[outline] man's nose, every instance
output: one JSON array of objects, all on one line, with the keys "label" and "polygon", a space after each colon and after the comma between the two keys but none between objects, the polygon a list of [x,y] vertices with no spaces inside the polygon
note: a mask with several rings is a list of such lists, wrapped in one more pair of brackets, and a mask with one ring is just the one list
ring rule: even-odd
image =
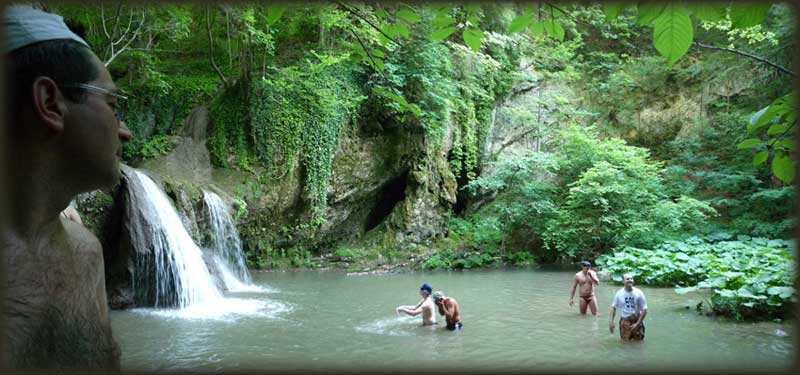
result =
[{"label": "man's nose", "polygon": [[123,143],[126,142],[130,141],[132,138],[132,134],[128,128],[127,127],[125,122],[120,120],[119,125],[119,138]]}]

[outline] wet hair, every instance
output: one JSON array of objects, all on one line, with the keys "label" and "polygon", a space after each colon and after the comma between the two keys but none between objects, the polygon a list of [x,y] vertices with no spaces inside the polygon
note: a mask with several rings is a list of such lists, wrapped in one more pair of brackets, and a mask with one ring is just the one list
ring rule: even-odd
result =
[{"label": "wet hair", "polygon": [[82,89],[66,88],[60,86],[64,84],[87,83],[96,79],[100,72],[93,62],[94,55],[87,47],[73,40],[67,39],[58,39],[40,42],[20,48],[9,53],[5,58],[6,92],[9,97],[8,118],[15,119],[19,108],[30,106],[32,82],[39,77],[45,76],[54,80],[60,87],[66,98],[75,103],[82,103],[86,98],[86,91]]}]

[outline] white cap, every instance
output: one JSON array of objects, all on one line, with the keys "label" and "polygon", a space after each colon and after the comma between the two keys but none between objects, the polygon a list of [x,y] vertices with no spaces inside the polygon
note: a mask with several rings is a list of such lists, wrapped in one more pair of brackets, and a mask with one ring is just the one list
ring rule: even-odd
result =
[{"label": "white cap", "polygon": [[0,25],[3,29],[4,35],[2,46],[2,53],[6,54],[19,48],[43,41],[59,39],[71,39],[89,47],[85,40],[68,29],[61,16],[36,9],[28,5],[20,5],[18,4],[7,7],[0,21]]}]

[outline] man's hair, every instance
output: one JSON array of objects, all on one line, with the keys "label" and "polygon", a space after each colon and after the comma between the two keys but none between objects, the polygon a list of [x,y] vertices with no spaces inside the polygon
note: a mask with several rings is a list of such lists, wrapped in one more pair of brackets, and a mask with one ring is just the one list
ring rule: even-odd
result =
[{"label": "man's hair", "polygon": [[83,102],[86,97],[85,89],[63,88],[62,84],[87,83],[96,79],[99,75],[99,71],[93,62],[93,53],[85,46],[75,41],[68,39],[57,39],[40,42],[20,48],[9,53],[6,57],[6,76],[7,94],[10,98],[9,116],[12,120],[19,109],[30,104],[32,82],[37,78],[43,76],[51,78],[58,84],[65,96],[71,101],[77,103]]}]

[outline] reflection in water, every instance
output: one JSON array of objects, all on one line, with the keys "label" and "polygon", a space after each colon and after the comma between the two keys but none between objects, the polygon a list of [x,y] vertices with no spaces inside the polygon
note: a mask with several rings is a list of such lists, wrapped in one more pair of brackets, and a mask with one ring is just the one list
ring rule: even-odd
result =
[{"label": "reflection in water", "polygon": [[[124,370],[268,370],[287,369],[332,370],[354,369],[365,370],[396,369],[497,371],[520,370],[681,370],[779,370],[788,368],[793,361],[793,322],[738,323],[701,316],[683,307],[692,303],[670,289],[643,288],[648,299],[647,336],[644,342],[628,343],[608,331],[609,305],[618,287],[602,283],[598,289],[599,315],[580,316],[577,307],[568,306],[573,271],[523,270],[420,273],[362,276],[347,276],[341,273],[295,272],[255,273],[254,283],[274,293],[235,293],[226,295],[227,306],[215,306],[219,319],[196,318],[189,314],[165,315],[158,312],[116,311],[112,314],[113,333],[121,345]],[[460,301],[465,329],[459,332],[446,331],[443,324],[422,328],[420,317],[395,316],[395,306],[418,302],[418,285],[427,281]],[[778,328],[790,336],[774,334]]]}]

